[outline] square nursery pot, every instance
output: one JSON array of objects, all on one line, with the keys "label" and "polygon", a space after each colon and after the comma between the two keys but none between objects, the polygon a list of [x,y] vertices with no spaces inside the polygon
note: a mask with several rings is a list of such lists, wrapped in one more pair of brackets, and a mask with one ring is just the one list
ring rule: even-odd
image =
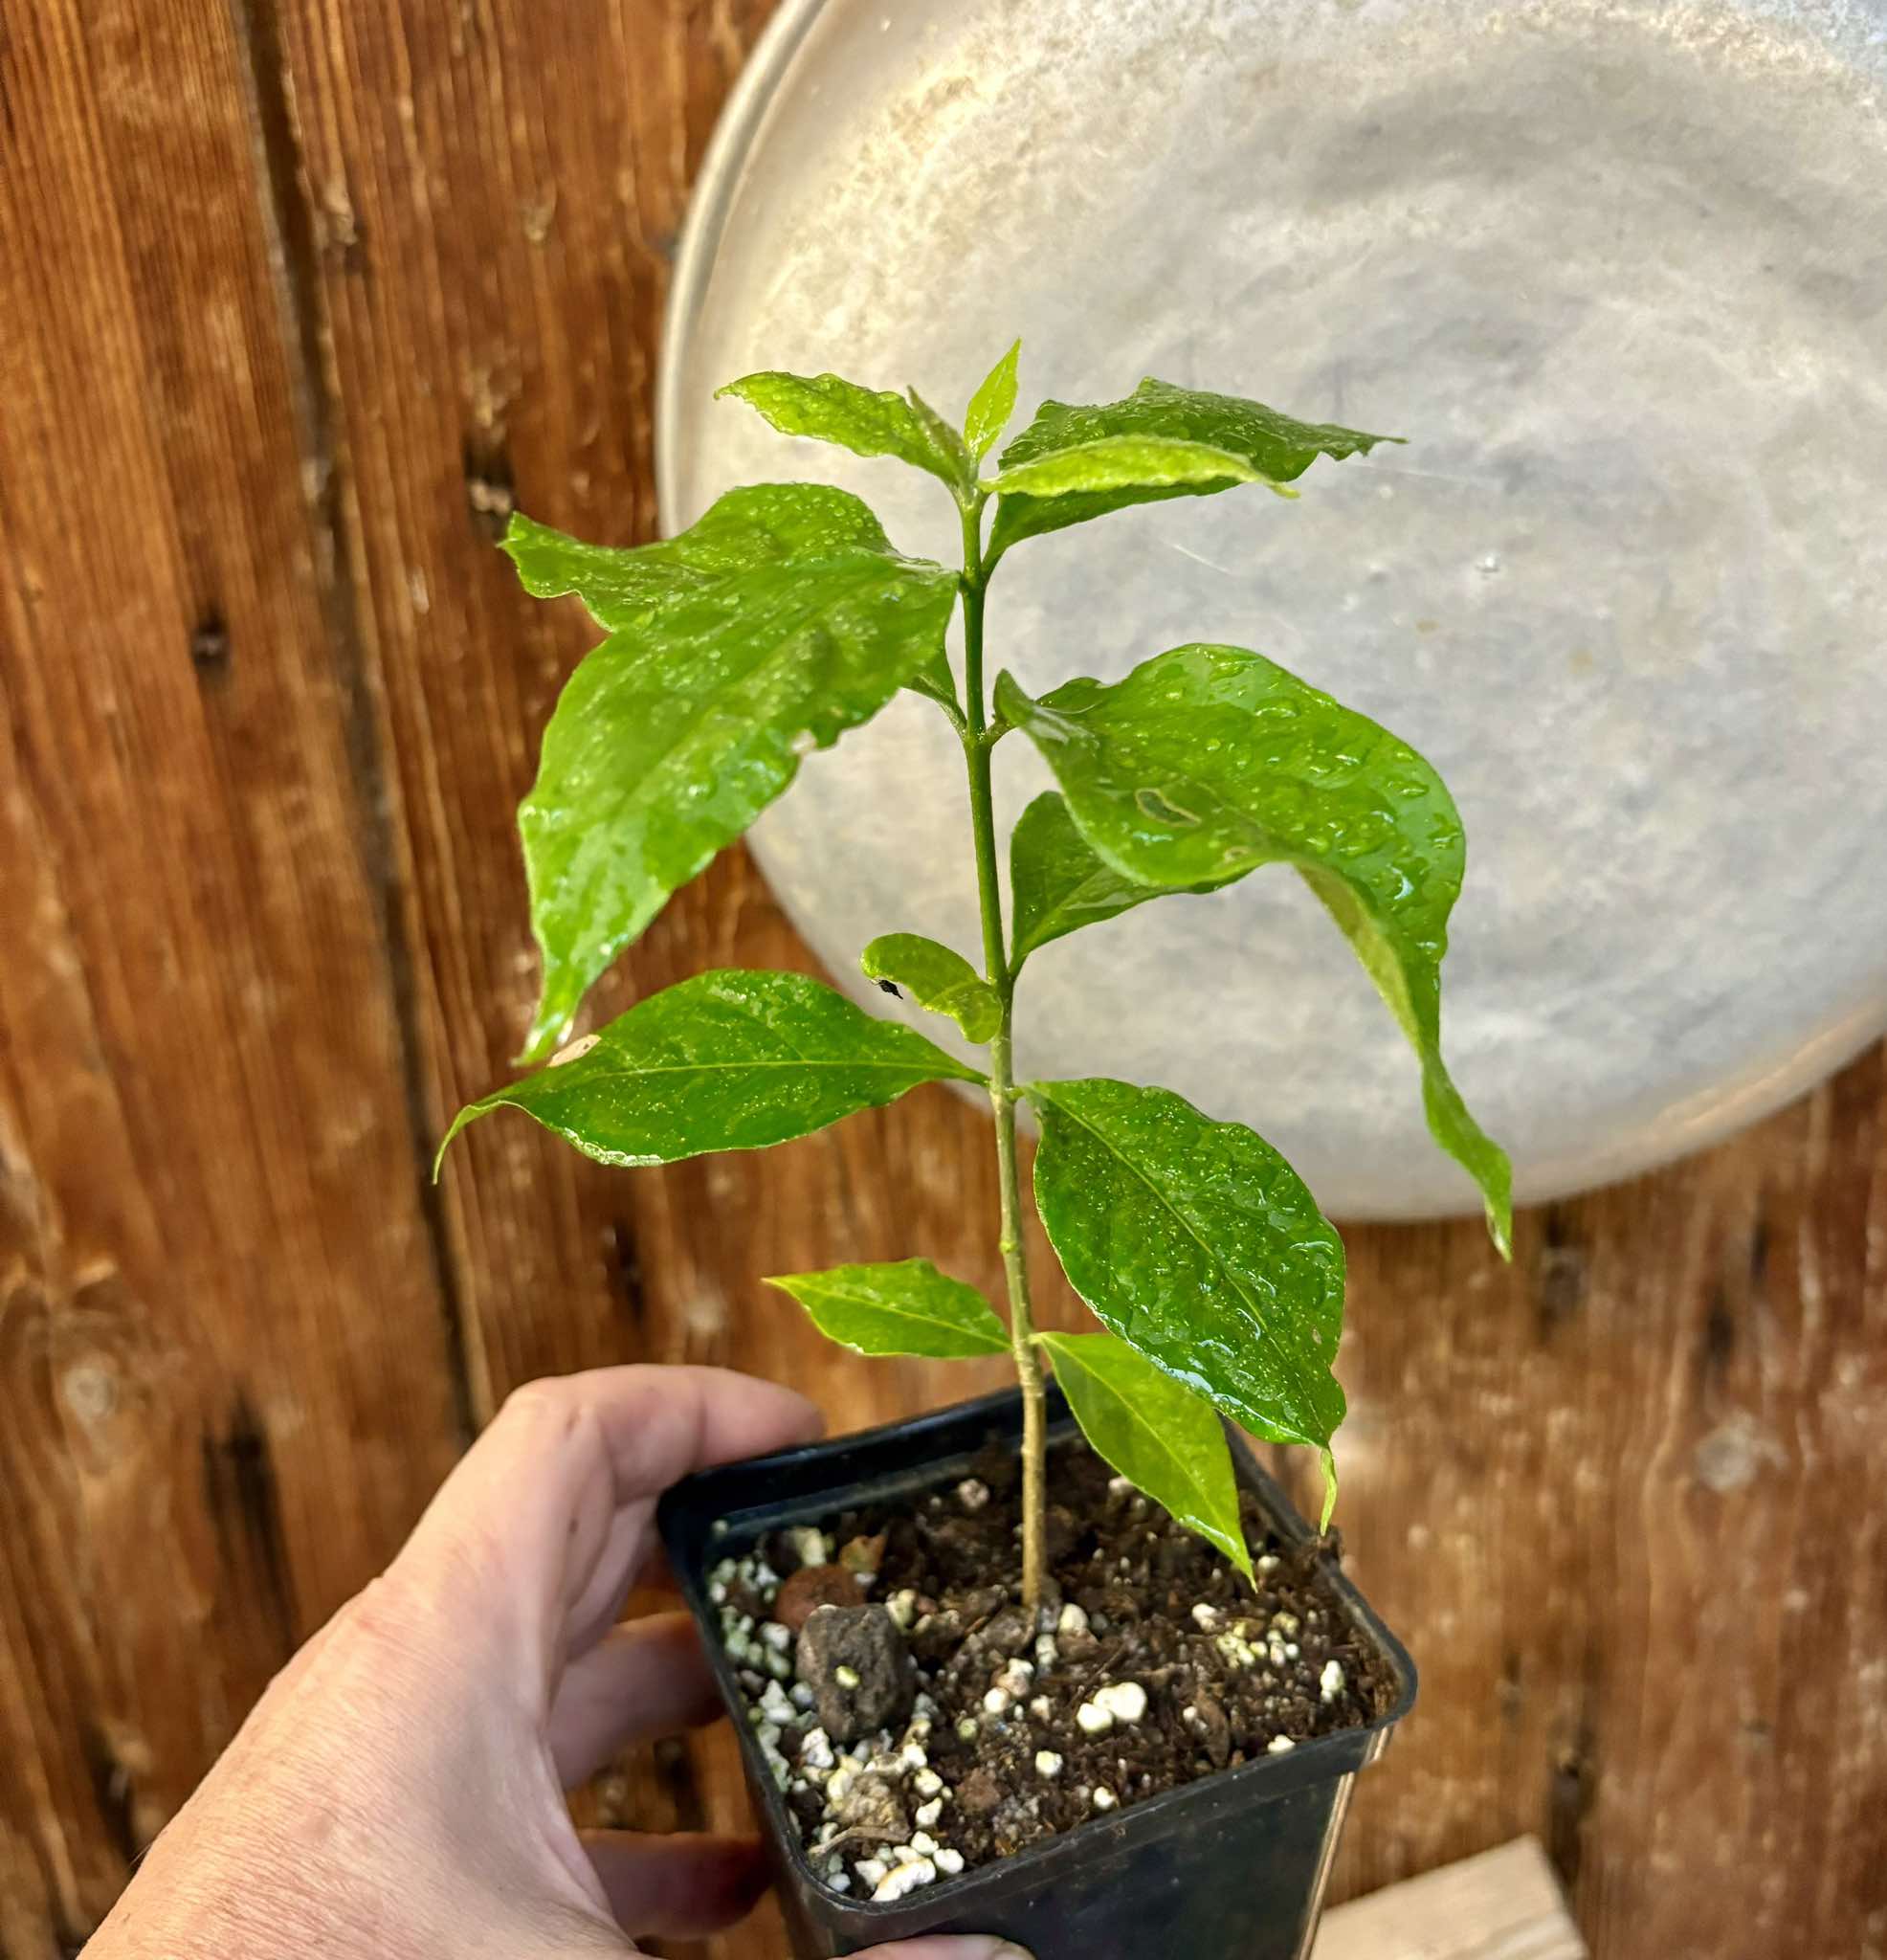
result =
[{"label": "square nursery pot", "polygon": [[[827,1523],[841,1510],[920,1497],[962,1479],[992,1437],[1015,1447],[1021,1432],[1021,1398],[1013,1390],[890,1426],[704,1472],[676,1486],[662,1501],[658,1523],[677,1578],[695,1615],[737,1732],[753,1804],[775,1864],[781,1902],[797,1955],[817,1960],[931,1932],[994,1933],[1018,1942],[1040,1960],[1108,1960],[1169,1954],[1190,1960],[1301,1960],[1309,1953],[1355,1772],[1379,1756],[1415,1697],[1416,1674],[1410,1657],[1327,1555],[1321,1562],[1335,1602],[1385,1664],[1390,1705],[1367,1725],[1337,1731],[1108,1813],[1020,1852],[884,1904],[832,1892],[818,1880],[744,1711],[746,1704],[706,1592],[709,1568],[778,1527]],[[1283,1542],[1304,1545],[1316,1536],[1235,1434],[1232,1447],[1240,1484],[1255,1495]],[[1052,1404],[1051,1442],[1076,1434],[1059,1394]]]}]

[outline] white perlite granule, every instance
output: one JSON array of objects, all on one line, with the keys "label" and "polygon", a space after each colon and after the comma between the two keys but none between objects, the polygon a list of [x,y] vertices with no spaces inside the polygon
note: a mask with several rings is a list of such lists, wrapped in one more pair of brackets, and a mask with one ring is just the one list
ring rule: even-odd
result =
[{"label": "white perlite granule", "polygon": [[1144,1689],[1137,1682],[1128,1681],[1105,1684],[1092,1697],[1092,1704],[1104,1711],[1115,1721],[1128,1725],[1136,1724],[1145,1715],[1147,1699]]},{"label": "white perlite granule", "polygon": [[911,1891],[934,1882],[937,1872],[936,1864],[928,1858],[920,1857],[913,1861],[900,1864],[887,1875],[875,1888],[873,1896],[876,1903],[891,1903],[904,1896]]}]

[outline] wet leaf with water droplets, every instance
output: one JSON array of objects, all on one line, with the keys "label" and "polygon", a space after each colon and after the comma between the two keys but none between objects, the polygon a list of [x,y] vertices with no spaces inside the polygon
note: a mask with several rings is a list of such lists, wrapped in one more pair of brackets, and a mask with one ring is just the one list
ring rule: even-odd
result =
[{"label": "wet leaf with water droplets", "polygon": [[[1010,836],[1010,886],[1013,911],[1011,967],[1017,969],[1032,952],[1085,925],[1101,923],[1150,900],[1169,896],[1166,888],[1129,880],[1095,852],[1073,822],[1065,800],[1055,791],[1045,791],[1032,801],[1016,823]],[[1225,880],[1219,880],[1183,889],[1202,895],[1218,890]]]},{"label": "wet leaf with water droplets", "polygon": [[941,665],[957,576],[938,565],[899,557],[861,501],[826,486],[775,484],[732,491],[675,540],[625,550],[586,545],[517,515],[504,542],[527,589],[542,597],[575,592],[611,635],[587,657],[566,684],[544,734],[539,776],[520,811],[534,932],[543,954],[542,994],[525,1048],[527,1059],[546,1054],[565,1035],[587,989],[668,901],[790,784],[803,756],[874,716],[900,687]]},{"label": "wet leaf with water droplets", "polygon": [[1212,1120],[1173,1092],[1101,1079],[1030,1083],[1026,1092],[1041,1123],[1033,1188],[1044,1227],[1073,1286],[1106,1326],[1150,1362],[1255,1433],[1280,1442],[1325,1446],[1344,1414],[1344,1397],[1331,1371],[1342,1325],[1344,1264],[1341,1240],[1291,1167],[1267,1142],[1244,1125]]},{"label": "wet leaf with water droplets", "polygon": [[471,1123],[503,1106],[522,1110],[592,1158],[617,1166],[653,1166],[715,1151],[763,1147],[809,1134],[853,1113],[887,1103],[921,1082],[951,1080],[981,1082],[983,1077],[907,1028],[868,1015],[829,987],[799,974],[724,969],[697,976],[647,998],[598,1032],[581,1052],[460,1109],[438,1154]]},{"label": "wet leaf with water droplets", "polygon": [[1253,1569],[1239,1516],[1238,1496],[1231,1453],[1221,1418],[1210,1403],[1146,1361],[1115,1335],[1046,1333],[1039,1337],[1084,1436],[1105,1461],[1170,1513],[1176,1521],[1223,1551],[1249,1578]]},{"label": "wet leaf with water droplets", "polygon": [[844,1265],[816,1272],[774,1277],[766,1281],[796,1298],[827,1337],[862,1354],[962,1358],[1007,1352],[1010,1345],[1008,1330],[978,1289],[944,1274],[926,1258],[912,1258],[894,1262]]},{"label": "wet leaf with water droplets", "polygon": [[1507,1252],[1512,1213],[1507,1157],[1475,1123],[1447,1071],[1440,1049],[1440,975],[1450,913],[1461,887],[1466,845],[1457,812],[1441,778],[1411,746],[1252,651],[1200,643],[1149,658],[1117,684],[1077,679],[1032,701],[1007,673],[998,679],[995,701],[1006,720],[1028,733],[1053,768],[1074,825],[1097,857],[1125,882],[1170,893],[1227,883],[1268,862],[1293,864],[1330,911],[1401,1025],[1420,1061],[1426,1115],[1432,1134],[1479,1184],[1496,1244]]},{"label": "wet leaf with water droplets", "polygon": [[810,377],[778,370],[752,373],[717,390],[717,397],[733,396],[748,403],[781,433],[831,442],[862,457],[891,456],[939,478],[956,493],[970,486],[971,465],[961,436],[917,396],[872,390],[830,372]]},{"label": "wet leaf with water droplets", "polygon": [[971,457],[978,461],[999,440],[1013,412],[1017,390],[1018,365],[1021,343],[1018,338],[1003,355],[976,390],[968,403],[965,418],[964,436]]},{"label": "wet leaf with water droplets", "polygon": [[1302,422],[1249,399],[1187,389],[1147,378],[1124,400],[1090,407],[1044,401],[1031,424],[1003,452],[995,486],[1001,494],[988,549],[992,560],[1020,539],[1084,522],[1126,506],[1184,495],[1211,494],[1254,481],[1279,487],[1297,479],[1320,455],[1342,460],[1389,439],[1339,426]]},{"label": "wet leaf with water droplets", "polygon": [[867,978],[903,988],[921,1008],[954,1018],[968,1040],[981,1044],[988,1042],[1000,1028],[1003,1006],[993,988],[959,953],[922,935],[901,933],[881,936],[869,944],[861,956],[861,970]]}]

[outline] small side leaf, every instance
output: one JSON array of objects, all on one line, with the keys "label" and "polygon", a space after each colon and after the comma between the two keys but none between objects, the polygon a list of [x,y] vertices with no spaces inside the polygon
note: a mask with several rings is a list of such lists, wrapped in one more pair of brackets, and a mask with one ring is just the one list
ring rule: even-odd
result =
[{"label": "small side leaf", "polygon": [[1235,1476],[1222,1419],[1210,1404],[1142,1357],[1112,1334],[1073,1335],[1051,1333],[1039,1336],[1084,1436],[1105,1461],[1170,1513],[1176,1521],[1220,1549],[1249,1579],[1253,1569],[1240,1520]]},{"label": "small side leaf", "polygon": [[725,969],[700,974],[649,997],[574,1048],[571,1057],[460,1109],[440,1147],[439,1157],[466,1125],[502,1106],[520,1109],[593,1159],[617,1166],[653,1166],[714,1151],[763,1147],[810,1134],[850,1114],[887,1103],[921,1082],[949,1080],[982,1081],[983,1077],[907,1028],[874,1018],[820,982],[793,973]]},{"label": "small side leaf", "polygon": [[524,1056],[539,1058],[564,1038],[586,991],[668,901],[790,784],[802,757],[873,717],[901,688],[941,663],[958,579],[940,566],[899,556],[866,505],[842,490],[775,483],[726,494],[690,530],[666,543],[617,551],[586,545],[517,517],[506,544],[528,589],[544,596],[575,591],[611,635],[574,672],[544,732],[539,774],[519,813],[535,934],[543,955],[542,992]]},{"label": "small side leaf", "polygon": [[[1064,799],[1054,791],[1044,791],[1030,803],[1012,830],[1010,840],[1010,884],[1013,917],[1010,965],[1016,970],[1032,951],[1085,925],[1101,923],[1152,899],[1167,896],[1169,888],[1141,883],[1125,878],[1094,851],[1076,826]],[[1220,889],[1224,880],[1182,888],[1203,896]]]},{"label": "small side leaf", "polygon": [[1474,1121],[1447,1071],[1440,1048],[1441,964],[1465,866],[1465,837],[1454,804],[1435,769],[1408,744],[1254,653],[1230,646],[1191,645],[1153,657],[1114,685],[1077,679],[1033,701],[1005,673],[994,691],[999,712],[1032,738],[1054,770],[1073,820],[1096,854],[1124,879],[1172,892],[1230,881],[1267,862],[1293,864],[1330,911],[1394,1013],[1420,1062],[1425,1110],[1433,1137],[1477,1182],[1495,1242],[1506,1254],[1512,1227],[1507,1157]]},{"label": "small side leaf", "polygon": [[907,689],[933,701],[943,707],[952,724],[961,730],[966,725],[946,649],[941,645],[923,662],[905,683]]},{"label": "small side leaf", "polygon": [[972,458],[978,462],[1001,437],[1013,412],[1016,398],[1020,342],[1018,338],[991,369],[970,398],[966,414],[964,435]]},{"label": "small side leaf", "polygon": [[829,372],[810,378],[776,369],[750,374],[717,390],[717,398],[731,395],[748,403],[781,433],[828,441],[862,457],[891,456],[937,477],[956,492],[966,481],[962,444],[948,432],[952,447],[940,442],[930,423],[944,426],[931,411],[921,413],[908,399],[892,391],[871,390]]},{"label": "small side leaf", "polygon": [[961,1358],[1007,1352],[1010,1343],[1006,1327],[978,1290],[943,1273],[926,1258],[912,1258],[897,1262],[843,1265],[821,1271],[770,1278],[766,1283],[786,1291],[803,1305],[818,1329],[831,1339],[862,1354]]},{"label": "small side leaf", "polygon": [[944,462],[950,474],[944,479],[960,497],[968,497],[974,489],[975,467],[964,440],[958,432],[912,388],[906,390],[906,397],[922,438],[931,454]]},{"label": "small side leaf", "polygon": [[[1030,426],[1003,451],[997,485],[1002,494],[990,539],[990,560],[1020,539],[1077,523],[1126,506],[1181,495],[1211,494],[1242,482],[1260,481],[1276,487],[1295,481],[1320,455],[1338,459],[1367,451],[1386,438],[1335,425],[1304,423],[1252,400],[1178,387],[1149,378],[1125,399],[1095,407],[1044,402]],[[1124,446],[1103,453],[1098,447],[1130,438],[1149,444],[1138,474]],[[1074,454],[1089,450],[1085,462]]]},{"label": "small side leaf", "polygon": [[1029,1084],[1026,1092],[1041,1123],[1033,1180],[1038,1213],[1070,1282],[1104,1325],[1147,1360],[1254,1432],[1280,1442],[1325,1446],[1344,1414],[1344,1396],[1331,1371],[1341,1331],[1344,1278],[1343,1243],[1280,1153],[1244,1125],[1211,1120],[1172,1091],[1092,1079]]},{"label": "small side leaf", "polygon": [[997,993],[962,955],[925,936],[899,933],[881,936],[869,944],[861,956],[861,969],[867,978],[903,988],[924,1010],[951,1016],[971,1042],[988,1043],[1001,1026],[1002,1007]]}]

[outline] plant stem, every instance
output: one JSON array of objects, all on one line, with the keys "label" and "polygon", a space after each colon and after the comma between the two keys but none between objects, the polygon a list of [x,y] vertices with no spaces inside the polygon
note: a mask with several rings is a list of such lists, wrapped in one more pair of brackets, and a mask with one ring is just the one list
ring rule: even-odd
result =
[{"label": "plant stem", "polygon": [[1001,1001],[1001,1023],[989,1046],[989,1093],[995,1121],[1000,1193],[1000,1244],[1005,1269],[1012,1355],[1023,1397],[1023,1605],[1032,1615],[1039,1609],[1045,1573],[1046,1471],[1046,1396],[1030,1300],[1017,1161],[1012,1049],[1013,981],[1006,952],[993,813],[991,750],[983,665],[984,601],[988,571],[981,549],[982,497],[963,510],[966,726],[963,739],[966,760],[987,976]]}]

